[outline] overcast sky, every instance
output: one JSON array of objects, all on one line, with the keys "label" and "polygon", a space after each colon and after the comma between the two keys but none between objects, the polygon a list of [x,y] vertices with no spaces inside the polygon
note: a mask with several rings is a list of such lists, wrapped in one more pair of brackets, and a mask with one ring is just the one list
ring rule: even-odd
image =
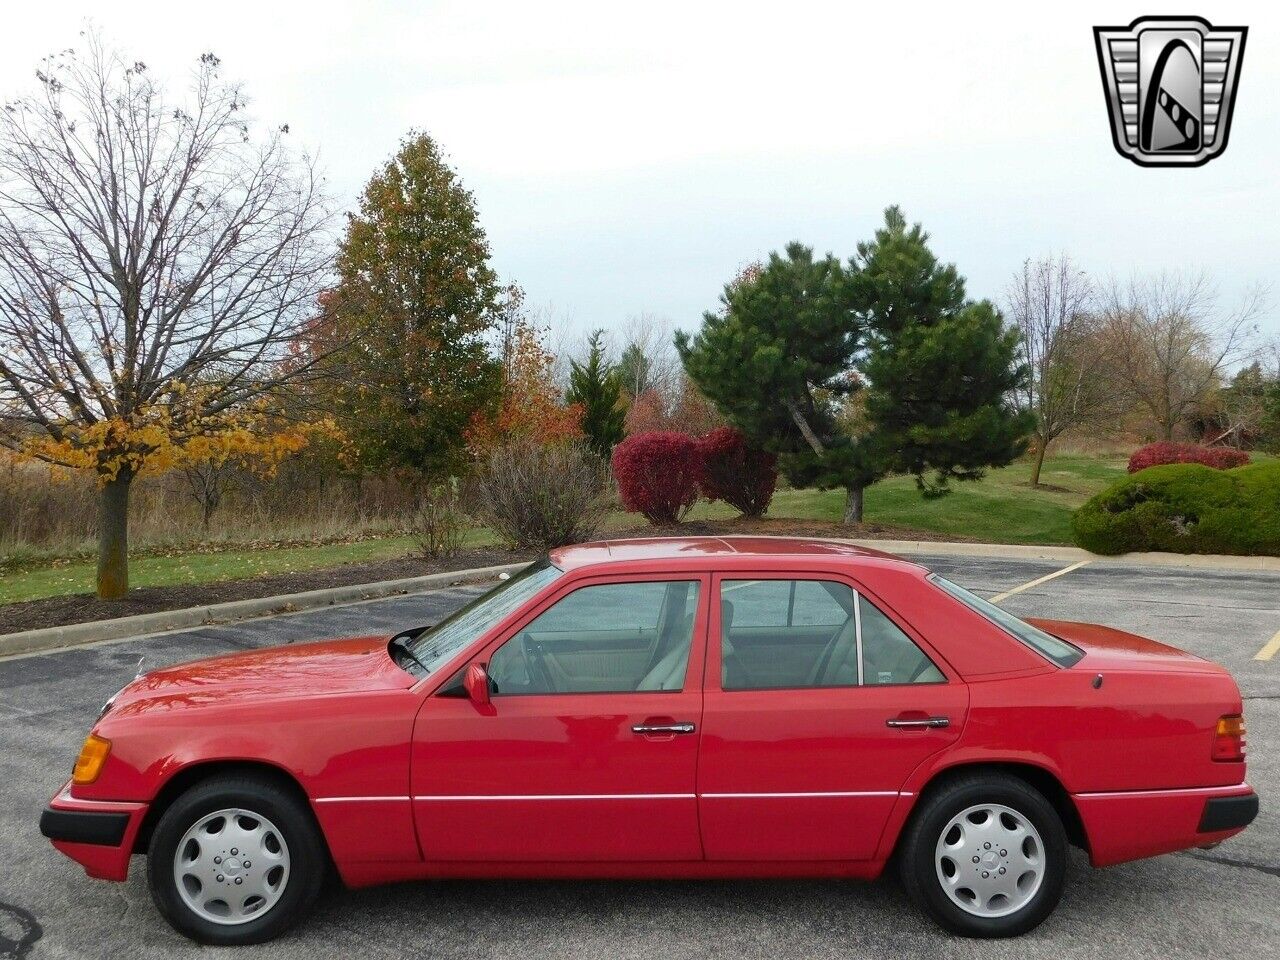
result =
[{"label": "overcast sky", "polygon": [[[348,209],[367,178],[412,127],[436,136],[476,197],[499,272],[578,331],[648,312],[693,326],[739,266],[795,239],[846,257],[875,228],[886,204],[898,203],[933,234],[935,252],[967,274],[971,296],[997,298],[1024,258],[1065,250],[1096,275],[1172,268],[1205,269],[1217,278],[1226,303],[1277,277],[1280,254],[1280,11],[1274,3],[1119,4],[770,2],[414,2],[66,2],[9,5],[0,32],[0,100],[28,89],[40,56],[77,43],[89,16],[113,44],[181,85],[201,51],[217,52],[228,76],[243,81],[256,118],[289,125],[296,142],[317,152],[339,205]],[[1187,13],[1250,29],[1229,149],[1198,169],[1142,169],[1121,158],[1112,148],[1091,27],[1127,23],[1137,15]],[[1280,334],[1280,285],[1275,284],[1265,326]]]}]

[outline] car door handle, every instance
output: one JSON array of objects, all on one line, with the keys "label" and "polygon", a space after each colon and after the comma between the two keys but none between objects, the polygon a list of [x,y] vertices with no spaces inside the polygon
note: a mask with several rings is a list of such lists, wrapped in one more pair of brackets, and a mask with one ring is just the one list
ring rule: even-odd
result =
[{"label": "car door handle", "polygon": [[893,728],[947,728],[950,722],[949,717],[939,716],[916,719],[886,719],[886,726]]},{"label": "car door handle", "polygon": [[696,728],[693,722],[674,722],[672,723],[647,723],[637,724],[632,727],[633,733],[641,735],[659,735],[690,734],[694,733]]}]

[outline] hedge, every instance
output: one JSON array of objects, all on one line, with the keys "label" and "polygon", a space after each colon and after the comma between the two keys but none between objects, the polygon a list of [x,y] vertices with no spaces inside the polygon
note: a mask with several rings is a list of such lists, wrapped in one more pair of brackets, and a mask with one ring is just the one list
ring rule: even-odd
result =
[{"label": "hedge", "polygon": [[760,517],[767,511],[776,487],[778,474],[776,454],[752,448],[739,430],[728,425],[711,431],[699,441],[702,468],[699,483],[702,494],[709,501],[721,500],[729,504],[747,517]]},{"label": "hedge", "polygon": [[1190,444],[1162,441],[1143,446],[1130,457],[1127,469],[1131,474],[1152,466],[1179,463],[1196,463],[1219,469],[1226,469],[1247,465],[1250,461],[1249,454],[1243,451],[1225,447],[1212,447]]},{"label": "hedge", "polygon": [[1072,523],[1076,544],[1101,555],[1135,551],[1251,555],[1280,555],[1280,462],[1264,462],[1222,471],[1197,464],[1176,464],[1148,468],[1121,480],[1084,504],[1073,516]]},{"label": "hedge", "polygon": [[612,456],[612,465],[623,506],[628,512],[641,512],[653,525],[679,523],[697,500],[702,461],[699,443],[687,434],[669,431],[650,431],[629,436],[615,447]]}]

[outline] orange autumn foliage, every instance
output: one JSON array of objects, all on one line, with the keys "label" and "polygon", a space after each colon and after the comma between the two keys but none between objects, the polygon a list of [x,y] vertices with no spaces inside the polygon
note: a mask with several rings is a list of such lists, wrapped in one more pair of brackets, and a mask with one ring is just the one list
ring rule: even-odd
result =
[{"label": "orange autumn foliage", "polygon": [[479,414],[473,418],[466,434],[468,448],[474,454],[479,455],[516,440],[531,440],[539,444],[551,445],[576,441],[583,438],[581,405],[563,404],[552,373],[554,358],[544,345],[540,329],[522,319],[514,327],[504,360],[505,380],[501,404],[494,415]]},{"label": "orange autumn foliage", "polygon": [[118,416],[85,425],[66,423],[58,425],[58,437],[43,435],[29,437],[15,450],[19,460],[40,461],[66,468],[92,470],[100,483],[106,483],[121,475],[160,474],[170,470],[200,464],[240,463],[263,476],[271,476],[284,459],[302,450],[316,437],[337,438],[339,430],[329,418],[305,424],[282,423],[261,403],[212,414],[198,414],[203,407],[201,389],[174,382],[158,402],[138,409],[127,417]]}]

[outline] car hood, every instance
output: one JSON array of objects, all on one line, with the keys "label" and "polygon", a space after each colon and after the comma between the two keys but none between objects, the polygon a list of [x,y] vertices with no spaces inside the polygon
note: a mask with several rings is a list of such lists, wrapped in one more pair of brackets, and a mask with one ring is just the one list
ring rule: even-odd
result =
[{"label": "car hood", "polygon": [[224,703],[230,698],[252,700],[320,696],[359,691],[408,688],[415,678],[395,664],[387,652],[387,636],[367,636],[288,645],[214,657],[151,671],[126,686],[111,702],[111,712],[118,716],[157,706],[197,706],[208,703]]},{"label": "car hood", "polygon": [[1097,624],[1031,618],[1027,618],[1027,622],[1078,647],[1085,653],[1085,657],[1075,666],[1079,669],[1116,669],[1190,673],[1218,673],[1226,671],[1216,664],[1171,646],[1134,634]]}]

